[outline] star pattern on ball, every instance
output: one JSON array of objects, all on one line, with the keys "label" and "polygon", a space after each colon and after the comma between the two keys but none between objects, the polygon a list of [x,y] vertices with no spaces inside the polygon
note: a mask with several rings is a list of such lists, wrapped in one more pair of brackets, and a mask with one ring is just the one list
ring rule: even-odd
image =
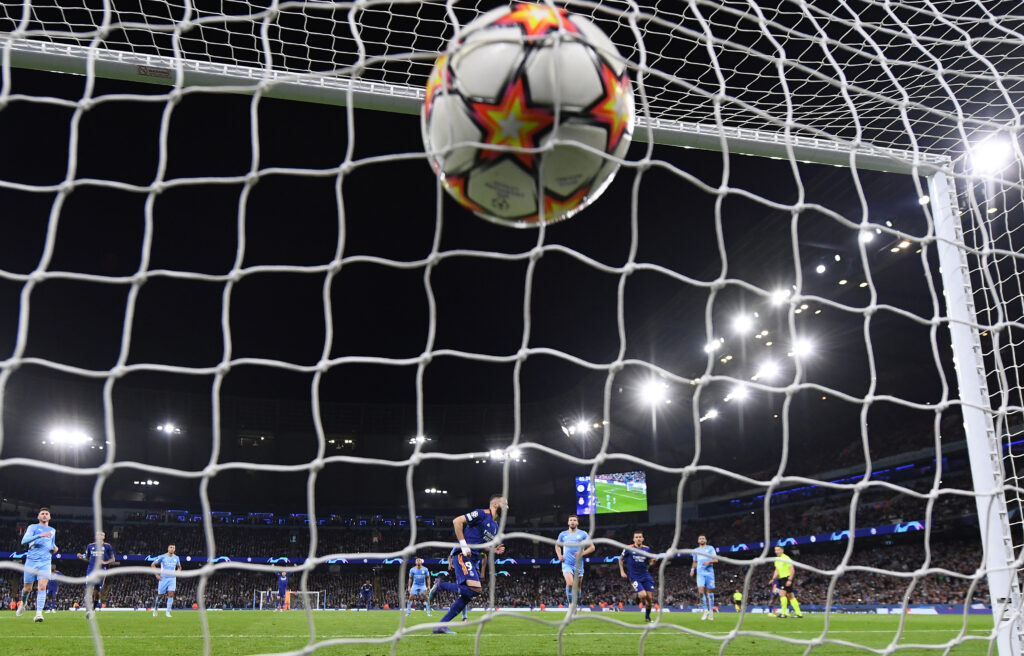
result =
[{"label": "star pattern on ball", "polygon": [[532,37],[539,36],[552,32],[558,32],[560,23],[567,32],[578,33],[577,27],[571,22],[565,9],[561,8],[554,10],[550,7],[543,5],[528,3],[518,3],[513,11],[494,22],[499,25],[521,25],[526,35]]},{"label": "star pattern on ball", "polygon": [[[550,223],[559,220],[567,214],[578,208],[587,198],[591,188],[588,185],[565,199],[559,199],[545,193],[544,202],[544,210],[545,222]],[[535,214],[522,220],[528,223],[535,223],[539,221],[539,214]]]},{"label": "star pattern on ball", "polygon": [[[482,141],[486,144],[528,149],[537,147],[537,137],[554,122],[554,115],[550,109],[531,107],[527,96],[523,78],[518,76],[512,83],[507,86],[502,97],[497,103],[471,102],[473,114],[485,133]],[[535,153],[517,152],[514,156],[532,171],[536,158]],[[485,148],[480,149],[480,158],[486,161],[497,159],[504,153],[499,150]]]},{"label": "star pattern on ball", "polygon": [[453,198],[462,206],[474,212],[484,212],[483,208],[468,198],[466,194],[466,177],[462,176],[450,176],[445,176],[442,181],[445,187]]},{"label": "star pattern on ball", "polygon": [[447,63],[449,58],[448,55],[441,55],[436,61],[426,85],[424,105],[426,114],[429,115],[431,110],[433,100],[435,95],[439,89],[446,88],[449,80]]},{"label": "star pattern on ball", "polygon": [[600,73],[605,94],[590,111],[591,117],[607,126],[608,136],[607,152],[612,153],[621,141],[623,133],[628,129],[632,131],[633,113],[632,104],[629,97],[630,90],[628,76],[624,73],[621,77],[617,76],[608,65],[602,62]]}]

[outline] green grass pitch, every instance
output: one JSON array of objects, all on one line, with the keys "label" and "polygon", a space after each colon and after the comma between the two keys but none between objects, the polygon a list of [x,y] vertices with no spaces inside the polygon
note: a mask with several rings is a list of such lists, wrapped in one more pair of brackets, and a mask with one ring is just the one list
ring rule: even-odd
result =
[{"label": "green grass pitch", "polygon": [[[562,653],[568,656],[689,655],[780,656],[804,654],[809,641],[825,642],[809,650],[814,655],[871,654],[846,643],[855,643],[878,650],[898,643],[898,656],[921,656],[933,654],[978,655],[987,653],[992,616],[971,616],[965,624],[961,616],[907,616],[902,636],[896,636],[900,616],[870,615],[831,615],[826,633],[824,615],[808,614],[802,619],[778,619],[765,615],[746,615],[740,634],[728,638],[737,625],[738,614],[721,614],[712,622],[701,621],[695,613],[665,613],[657,625],[644,625],[642,613],[581,613],[561,631]],[[457,635],[433,635],[424,625],[428,619],[423,611],[415,611],[405,623],[406,635],[397,643],[396,654],[404,656],[473,654],[478,639],[480,654],[503,656],[558,654],[562,614],[553,612],[518,613],[482,623],[484,612],[470,612],[470,624],[452,623]],[[203,654],[203,635],[198,611],[176,611],[170,618],[145,612],[106,612],[98,614],[97,623],[104,654],[111,656],[179,656]],[[311,643],[305,612],[225,611],[207,613],[212,654],[227,656],[297,651]],[[0,613],[0,652],[6,656],[88,656],[96,653],[89,623],[82,612],[64,611],[46,615],[44,623],[33,623],[31,613],[18,618],[11,612]],[[400,613],[393,611],[350,612],[322,611],[313,613],[316,654],[326,656],[383,656],[391,653],[391,639],[400,629]],[[966,640],[946,653],[941,647],[962,633]],[[363,641],[359,644],[330,644],[338,640]],[[442,617],[436,611],[431,620]]]},{"label": "green grass pitch", "polygon": [[[644,492],[632,490],[627,491],[624,486],[608,483],[597,480],[595,484],[595,496],[597,503],[597,514],[647,511],[647,498]],[[607,503],[607,495],[611,496],[613,503],[608,507]]]}]

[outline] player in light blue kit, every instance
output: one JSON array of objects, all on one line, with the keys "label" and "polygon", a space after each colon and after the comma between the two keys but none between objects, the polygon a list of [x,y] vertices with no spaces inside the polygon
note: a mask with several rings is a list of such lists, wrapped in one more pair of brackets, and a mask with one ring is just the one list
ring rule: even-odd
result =
[{"label": "player in light blue kit", "polygon": [[47,586],[51,575],[51,557],[59,550],[55,542],[55,529],[49,526],[51,516],[49,508],[44,507],[39,510],[37,517],[38,523],[28,526],[21,540],[21,545],[27,545],[23,591],[16,615],[21,616],[25,611],[34,583],[36,587],[36,613],[32,621],[43,622],[43,611],[45,607]]},{"label": "player in light blue kit", "polygon": [[713,566],[718,563],[717,552],[713,546],[707,544],[706,536],[700,535],[698,539],[698,545],[693,556],[693,561],[690,573],[691,577],[695,576],[702,603],[703,612],[701,620],[714,620],[714,599],[715,579]]},{"label": "player in light blue kit", "polygon": [[414,598],[423,600],[425,609],[428,617],[432,614],[429,601],[427,598],[427,593],[430,587],[430,571],[424,566],[422,557],[415,560],[415,567],[411,568],[409,572],[409,586],[407,591],[408,603],[406,611],[406,616],[412,612]]},{"label": "player in light blue kit", "polygon": [[[109,543],[105,542],[105,533],[101,531],[96,533],[94,542],[87,545],[82,553],[77,554],[78,559],[88,561],[86,573],[87,578],[95,570],[105,571],[107,565],[111,564],[115,560],[112,547]],[[102,593],[105,578],[100,578],[99,583],[87,582],[84,595],[84,605],[86,609],[86,619],[90,617],[94,609],[93,596],[93,589],[98,593]],[[95,610],[99,610],[103,604],[95,604]]]},{"label": "player in light blue kit", "polygon": [[[448,622],[460,613],[481,591],[481,568],[483,561],[483,550],[477,546],[492,541],[498,533],[500,513],[508,509],[502,494],[492,494],[487,509],[478,509],[454,518],[453,527],[460,549],[456,557],[454,566],[457,583],[452,583],[436,578],[427,600],[432,601],[438,590],[443,589],[459,595],[441,621]],[[434,633],[454,634],[446,625],[434,629]],[[505,550],[504,545],[498,545],[495,549],[495,553],[501,555]]]},{"label": "player in light blue kit", "polygon": [[161,595],[166,597],[166,604],[165,611],[166,617],[171,617],[171,609],[176,588],[176,573],[181,570],[180,559],[175,553],[175,544],[169,544],[167,553],[157,556],[152,563],[151,567],[160,569],[157,575],[158,585],[158,591],[154,604],[153,617],[157,616],[160,599]]},{"label": "player in light blue kit", "polygon": [[579,528],[579,520],[577,515],[570,515],[567,521],[568,529],[561,532],[557,539],[559,544],[555,544],[555,550],[558,560],[562,563],[561,568],[566,586],[565,593],[570,610],[579,602],[579,598],[574,595],[574,588],[578,593],[582,580],[584,567],[584,558],[595,550],[593,543],[581,548],[580,544],[590,539],[588,533]]}]

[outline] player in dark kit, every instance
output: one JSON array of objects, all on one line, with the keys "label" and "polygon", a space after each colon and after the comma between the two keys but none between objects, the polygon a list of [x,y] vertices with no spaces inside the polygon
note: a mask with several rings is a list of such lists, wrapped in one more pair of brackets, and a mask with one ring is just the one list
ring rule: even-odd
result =
[{"label": "player in dark kit", "polygon": [[285,608],[286,602],[288,595],[288,585],[289,573],[282,571],[276,575],[278,585],[276,611],[283,611]]},{"label": "player in dark kit", "polygon": [[366,610],[369,610],[371,606],[371,600],[373,592],[373,586],[370,581],[366,581],[361,587],[359,593],[359,600],[357,601],[356,608],[357,610],[361,605],[365,606]]},{"label": "player in dark kit", "polygon": [[[454,566],[457,583],[436,580],[428,595],[428,601],[432,602],[438,590],[442,589],[459,595],[441,621],[448,622],[459,614],[473,599],[481,593],[481,570],[484,554],[482,549],[472,547],[492,541],[498,533],[498,520],[501,512],[508,509],[502,494],[494,494],[490,496],[488,508],[475,510],[454,518],[453,526],[460,550],[455,559]],[[454,633],[445,626],[434,629],[434,633]],[[495,549],[496,554],[504,554],[504,545],[498,545]]]},{"label": "player in dark kit", "polygon": [[[83,552],[76,555],[79,559],[88,561],[86,576],[91,575],[96,569],[103,573],[107,566],[115,561],[112,546],[105,541],[105,533],[101,531],[96,533],[94,542],[87,544]],[[98,596],[102,591],[105,578],[100,578],[98,582],[87,582],[84,594],[84,605],[86,609],[86,618],[90,617],[93,610],[93,591],[95,590]],[[97,610],[101,608],[102,604],[94,604]]]},{"label": "player in dark kit", "polygon": [[657,559],[652,554],[649,546],[644,545],[644,536],[642,531],[634,531],[632,548],[624,549],[619,560],[619,567],[621,576],[629,581],[636,594],[640,603],[645,603],[645,621],[651,622],[651,610],[653,606],[653,592],[655,588],[655,582],[649,570],[650,563]]}]

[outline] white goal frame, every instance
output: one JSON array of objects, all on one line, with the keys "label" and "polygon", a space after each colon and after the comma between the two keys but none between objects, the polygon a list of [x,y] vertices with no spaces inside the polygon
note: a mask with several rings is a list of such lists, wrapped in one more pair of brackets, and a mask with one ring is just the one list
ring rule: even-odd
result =
[{"label": "white goal frame", "polygon": [[[286,610],[304,610],[308,607],[311,610],[322,610],[325,608],[323,591],[311,591],[289,590],[287,594],[287,606]],[[257,610],[276,610],[276,606],[277,590],[260,590]],[[292,600],[303,597],[312,599],[316,601],[311,605],[304,606],[300,608],[295,608]]]},{"label": "white goal frame", "polygon": [[[1015,556],[1005,496],[1017,492],[1008,488],[1002,461],[1001,435],[996,430],[979,335],[979,322],[957,197],[956,182],[968,176],[965,158],[942,153],[902,150],[825,135],[814,137],[781,128],[776,131],[697,123],[646,116],[640,118],[633,138],[663,144],[910,175],[927,181],[928,208],[934,227],[945,300],[944,317],[948,320],[959,389],[951,394],[960,398],[984,552],[985,573],[989,584],[999,656],[1024,655],[1024,608],[1018,576],[1021,561]],[[424,90],[411,86],[326,75],[213,63],[22,38],[0,33],[0,60],[12,66],[182,87],[214,87],[223,91],[408,114],[418,114]],[[264,608],[264,600],[276,591],[260,591],[259,608]],[[318,608],[322,607],[322,592],[296,593],[316,596]]]}]

